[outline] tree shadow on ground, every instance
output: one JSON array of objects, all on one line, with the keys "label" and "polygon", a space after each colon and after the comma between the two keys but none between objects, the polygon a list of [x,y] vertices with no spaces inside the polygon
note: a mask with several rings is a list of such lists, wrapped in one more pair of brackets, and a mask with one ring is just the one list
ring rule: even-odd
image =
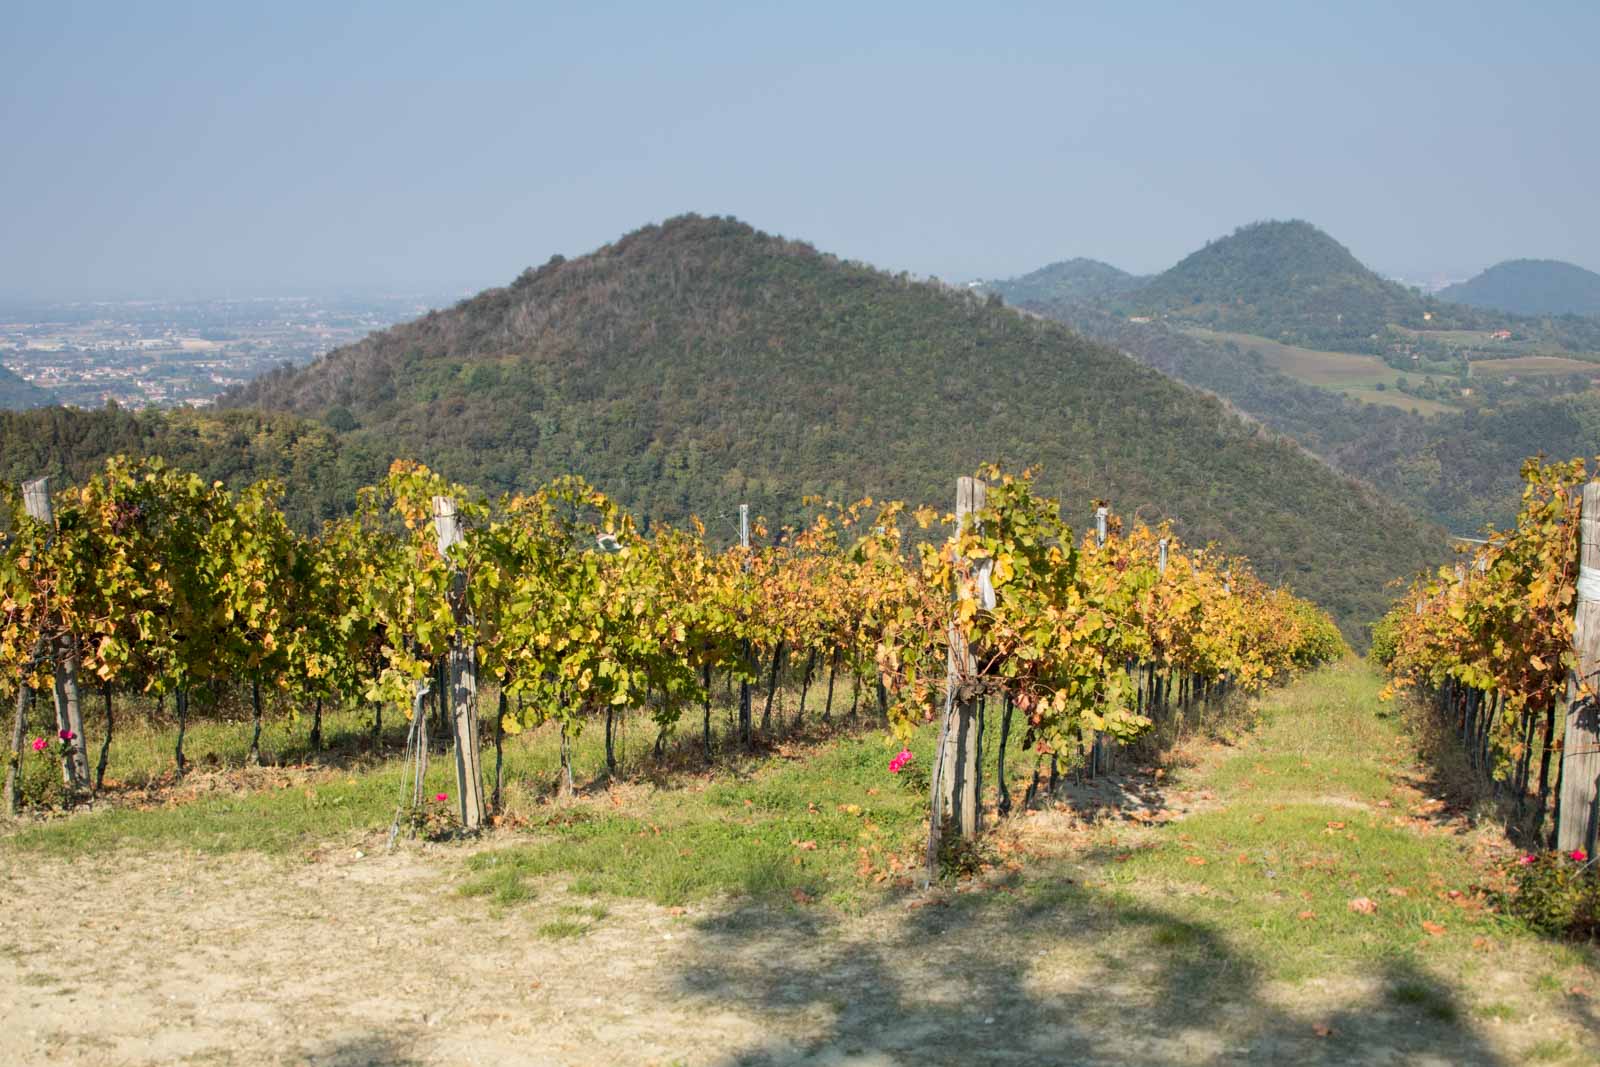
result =
[{"label": "tree shadow on ground", "polygon": [[707,919],[678,977],[681,989],[713,1007],[722,1002],[759,1015],[770,1028],[764,1040],[716,1062],[723,1065],[960,1063],[965,1064],[1345,1064],[1413,1062],[1495,1065],[1505,1062],[1475,1034],[1455,993],[1406,959],[1388,960],[1348,990],[1312,990],[1323,1006],[1296,1009],[1294,990],[1272,989],[1258,964],[1234,950],[1215,928],[1147,905],[1131,905],[1091,888],[1058,881],[1012,893],[897,899],[858,919],[815,908],[786,911],[752,903]]},{"label": "tree shadow on ground", "polygon": [[361,1034],[337,1038],[304,1050],[299,1061],[309,1067],[415,1067],[419,1067],[423,1061],[411,1053],[412,1041],[408,1035],[380,1034]]},{"label": "tree shadow on ground", "polygon": [[1064,776],[1053,792],[1047,788],[1042,791],[1041,801],[1065,806],[1080,820],[1090,824],[1104,817],[1153,817],[1171,805],[1169,788],[1155,778],[1150,770],[1135,766],[1127,766],[1090,778],[1073,774]]}]

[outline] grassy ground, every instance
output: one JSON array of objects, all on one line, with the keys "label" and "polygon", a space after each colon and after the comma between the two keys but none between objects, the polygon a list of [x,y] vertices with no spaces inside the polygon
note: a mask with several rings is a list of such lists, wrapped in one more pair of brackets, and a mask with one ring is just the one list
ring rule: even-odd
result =
[{"label": "grassy ground", "polygon": [[[825,893],[840,871],[855,869],[860,846],[879,857],[915,837],[926,787],[915,770],[897,778],[883,772],[892,751],[873,706],[864,699],[851,717],[851,689],[841,680],[831,727],[819,721],[824,697],[813,689],[804,721],[797,723],[798,690],[779,691],[773,730],[749,751],[732,736],[733,702],[719,688],[713,712],[714,760],[708,766],[702,753],[699,708],[691,709],[660,757],[652,752],[659,731],[646,709],[634,709],[618,720],[616,775],[606,772],[603,722],[589,723],[574,741],[572,757],[580,798],[571,805],[555,803],[561,739],[551,724],[504,739],[505,825],[548,838],[562,847],[534,846],[484,872],[495,899],[512,899],[524,874],[590,869],[597,880],[669,903],[737,886]],[[276,715],[262,736],[266,767],[247,767],[248,723],[210,720],[189,726],[185,749],[196,768],[180,781],[173,773],[174,725],[135,718],[123,708],[108,773],[108,791],[93,811],[26,822],[8,838],[10,846],[69,855],[125,848],[189,848],[212,852],[293,852],[388,830],[404,795],[404,722],[391,722],[375,744],[366,713],[330,710],[324,720],[325,748],[311,752],[305,716]],[[51,757],[30,754],[25,763],[29,798],[52,797],[60,774]],[[456,790],[447,742],[436,742],[423,793],[430,797]],[[913,744],[923,768],[933,740],[926,730]],[[793,864],[793,841],[813,841],[817,847]],[[620,853],[640,860],[620,868],[608,858]],[[755,716],[763,715],[764,693],[756,692]],[[484,752],[486,770],[493,771],[493,752]],[[431,806],[442,814],[453,807],[447,802]]]},{"label": "grassy ground", "polygon": [[[1475,825],[1420,755],[1398,706],[1378,704],[1376,677],[1352,662],[1295,683],[1105,780],[1066,783],[1052,803],[1001,823],[982,846],[976,876],[921,894],[903,876],[920,840],[924,782],[886,773],[887,746],[875,731],[792,738],[704,773],[684,757],[655,772],[637,758],[617,781],[598,777],[569,805],[549,799],[549,738],[519,740],[516,816],[482,842],[380,849],[398,772],[390,765],[314,771],[287,787],[219,774],[230,792],[27,825],[0,842],[0,991],[0,1012],[20,1021],[0,1039],[5,1062],[98,1062],[111,1041],[129,1062],[234,1062],[443,1063],[502,1058],[558,1063],[909,1063],[942,1057],[972,1063],[1592,1063],[1600,982],[1594,951],[1545,941],[1490,911],[1480,890],[1508,846],[1492,825]],[[97,947],[86,967],[71,967],[76,924],[38,921],[68,883]],[[102,1006],[87,1024],[69,1006],[86,993]],[[1012,753],[1015,785],[1032,767]],[[912,767],[927,767],[924,737]]]},{"label": "grassy ground", "polygon": [[1174,922],[1203,923],[1238,943],[1240,949],[1277,977],[1299,980],[1335,968],[1417,964],[1428,957],[1449,956],[1470,960],[1474,942],[1505,932],[1505,923],[1486,908],[1474,885],[1483,881],[1498,842],[1495,833],[1466,826],[1442,798],[1430,795],[1436,788],[1402,728],[1397,707],[1376,704],[1373,678],[1365,669],[1346,668],[1273,695],[1263,706],[1261,723],[1249,746],[1185,776],[1203,784],[1215,800],[1185,820],[1118,842],[1123,848],[1102,871],[1108,888],[1137,899],[1162,899]]}]

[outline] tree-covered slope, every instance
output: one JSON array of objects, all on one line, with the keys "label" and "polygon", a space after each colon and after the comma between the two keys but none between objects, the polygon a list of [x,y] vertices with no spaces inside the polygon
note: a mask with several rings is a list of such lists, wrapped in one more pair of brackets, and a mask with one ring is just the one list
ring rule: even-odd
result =
[{"label": "tree-covered slope", "polygon": [[1262,572],[1322,601],[1351,628],[1374,616],[1385,603],[1383,583],[1435,556],[1439,532],[1207,397],[1061,327],[973,295],[872,270],[728,220],[685,217],[638,231],[592,254],[527,271],[513,283],[339,350],[305,368],[262,378],[225,400],[323,419],[364,450],[416,456],[458,479],[494,490],[528,486],[559,472],[581,472],[647,518],[680,519],[693,512],[723,530],[740,501],[778,521],[798,518],[806,494],[895,496],[941,504],[953,494],[954,479],[986,460],[1043,465],[1043,486],[1088,515],[1097,496],[1147,518],[1171,515],[1189,540],[1217,539],[1253,558]]},{"label": "tree-covered slope", "polygon": [[1437,296],[1444,301],[1524,315],[1600,315],[1600,275],[1563,261],[1520,259],[1497,264],[1465,282],[1450,286],[1440,291]]},{"label": "tree-covered slope", "polygon": [[1376,275],[1329,235],[1309,223],[1297,220],[1257,222],[1209,243],[1123,298],[1122,305],[1147,314],[1166,313],[1220,329],[1344,351],[1379,351],[1391,324],[1410,328],[1477,327],[1480,313],[1454,306],[1442,309],[1412,290]]},{"label": "tree-covered slope", "polygon": [[[1591,356],[1600,350],[1600,320],[1573,316],[1522,316],[1444,301],[1378,276],[1329,235],[1309,223],[1297,220],[1256,222],[1208,244],[1130,292],[1098,301],[1099,307],[1134,317],[1156,316],[1221,331],[1244,333],[1318,349],[1394,356],[1396,345],[1422,332],[1438,339],[1453,332],[1510,330],[1524,340],[1536,341],[1544,353]],[[1037,295],[1024,302],[1043,303],[1047,298]]]},{"label": "tree-covered slope", "polygon": [[1472,533],[1488,522],[1503,527],[1514,521],[1523,488],[1518,472],[1523,459],[1540,453],[1563,458],[1593,454],[1600,439],[1600,392],[1585,389],[1563,396],[1516,401],[1488,410],[1470,410],[1427,418],[1391,407],[1366,404],[1292,378],[1265,363],[1260,355],[1236,344],[1197,337],[1172,329],[1160,322],[1140,323],[1095,308],[1059,304],[1030,306],[1094,340],[1116,347],[1142,362],[1195,387],[1215,393],[1274,430],[1290,436],[1340,470],[1401,501],[1422,516],[1459,533]]},{"label": "tree-covered slope", "polygon": [[312,531],[320,521],[353,510],[355,491],[380,476],[391,457],[355,441],[345,441],[323,424],[282,413],[193,411],[189,409],[130,411],[113,407],[91,410],[50,407],[21,412],[0,412],[0,479],[15,483],[42,476],[54,477],[57,485],[81,483],[112,454],[158,455],[175,465],[236,488],[262,478],[279,478],[286,486],[285,512],[299,528]]},{"label": "tree-covered slope", "polygon": [[7,368],[0,366],[0,410],[21,410],[49,405],[56,402],[55,398],[47,391],[31,383]]},{"label": "tree-covered slope", "polygon": [[1051,264],[1013,279],[985,284],[987,288],[999,292],[1007,302],[1018,306],[1037,303],[1083,304],[1100,302],[1122,296],[1140,287],[1147,279],[1131,274],[1104,262],[1086,258],[1076,258]]}]

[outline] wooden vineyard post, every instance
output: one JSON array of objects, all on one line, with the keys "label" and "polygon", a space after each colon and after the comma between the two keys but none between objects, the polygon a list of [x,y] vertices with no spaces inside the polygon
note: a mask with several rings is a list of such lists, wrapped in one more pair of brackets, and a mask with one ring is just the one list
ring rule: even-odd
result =
[{"label": "wooden vineyard post", "polygon": [[[936,760],[931,785],[930,823],[927,855],[928,877],[937,876],[939,855],[946,819],[951,830],[966,840],[975,838],[981,827],[981,742],[978,700],[971,684],[977,672],[976,659],[958,623],[952,618],[948,633],[947,687],[945,709],[935,753]],[[986,498],[986,485],[976,478],[964,477],[957,481],[956,534],[976,526]]]},{"label": "wooden vineyard post", "polygon": [[[743,677],[739,684],[738,727],[740,742],[747,746],[752,742],[752,699],[751,684],[748,677]],[[749,504],[739,504],[739,530],[740,546],[746,553],[742,566],[745,573],[751,569],[748,554],[750,543]],[[751,641],[747,638],[742,643],[741,664],[747,674],[751,668]]]},{"label": "wooden vineyard post", "polygon": [[[79,658],[74,635],[62,634],[52,650],[54,661],[53,684],[58,730],[72,734],[63,759],[63,780],[74,789],[87,789],[90,785],[86,744],[83,733],[83,723],[78,678]],[[24,507],[29,516],[53,531],[54,521],[48,478],[40,478],[23,484]]]},{"label": "wooden vineyard post", "polygon": [[[464,643],[460,632],[462,623],[467,621],[461,599],[465,579],[452,564],[453,578],[452,598],[456,601],[457,634],[452,638],[448,655],[448,690],[453,728],[459,816],[464,829],[473,830],[481,828],[487,819],[481,772],[477,707],[475,645],[469,637]],[[463,537],[454,500],[448,496],[433,497],[433,513],[439,553],[448,560],[450,548],[460,543]]]},{"label": "wooden vineyard post", "polygon": [[[1166,690],[1170,683],[1170,677],[1163,678],[1159,663],[1152,663],[1152,701],[1156,715],[1164,716],[1166,712]],[[1161,537],[1158,541],[1158,554],[1157,563],[1158,575],[1164,577],[1169,566],[1169,538]]]},{"label": "wooden vineyard post", "polygon": [[1600,701],[1594,693],[1600,685],[1600,481],[1591,481],[1583,488],[1579,527],[1579,569],[1574,640],[1575,667],[1569,675],[1566,707],[1557,846],[1562,851],[1582,850],[1593,857],[1597,843],[1597,825],[1600,821]]},{"label": "wooden vineyard post", "polygon": [[[1097,731],[1092,742],[1089,771],[1092,776],[1108,772],[1110,767],[1111,740],[1104,732]],[[1109,508],[1105,505],[1099,505],[1095,512],[1095,540],[1097,546],[1103,546],[1107,540]]]}]

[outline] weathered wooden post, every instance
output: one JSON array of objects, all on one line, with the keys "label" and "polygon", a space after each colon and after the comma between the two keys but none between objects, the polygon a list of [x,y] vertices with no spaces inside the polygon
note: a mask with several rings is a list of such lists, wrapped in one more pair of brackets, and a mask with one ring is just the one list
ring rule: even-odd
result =
[{"label": "weathered wooden post", "polygon": [[[453,728],[459,814],[463,827],[469,830],[480,828],[487,820],[481,770],[476,690],[475,644],[469,636],[464,642],[461,633],[462,624],[470,622],[463,598],[465,578],[451,562],[457,631],[452,637],[448,655],[449,695]],[[437,496],[432,500],[438,551],[448,562],[450,549],[464,539],[454,501],[451,497]]]},{"label": "weathered wooden post", "polygon": [[[52,650],[54,661],[53,684],[58,730],[71,734],[63,759],[63,781],[74,789],[89,789],[90,781],[78,682],[78,654],[75,635],[61,634]],[[23,484],[24,505],[27,514],[50,530],[54,531],[54,519],[48,478],[40,478]]]},{"label": "weathered wooden post", "polygon": [[[1110,762],[1110,739],[1102,732],[1096,731],[1091,747],[1089,773],[1095,775],[1108,771]],[[1095,540],[1097,546],[1103,546],[1107,540],[1109,507],[1105,505],[1098,505],[1094,515],[1095,526]]]},{"label": "weathered wooden post", "polygon": [[[741,677],[739,689],[738,728],[741,742],[747,746],[751,743],[752,719],[752,704],[751,683],[748,677]],[[739,530],[740,546],[746,553],[742,566],[747,573],[751,569],[748,554],[750,543],[749,504],[739,504]],[[752,647],[748,638],[742,642],[741,664],[747,676],[751,670]]]},{"label": "weathered wooden post", "polygon": [[[1156,714],[1164,715],[1166,711],[1166,697],[1165,690],[1171,680],[1163,678],[1158,664],[1153,661],[1150,668],[1151,678],[1151,696],[1150,700]],[[1158,540],[1158,554],[1157,563],[1158,575],[1164,576],[1168,568],[1170,538],[1163,537]]]},{"label": "weathered wooden post", "polygon": [[[931,786],[931,811],[927,861],[929,878],[938,874],[938,856],[946,821],[952,831],[966,839],[973,839],[981,828],[981,737],[977,695],[973,685],[977,671],[976,659],[959,623],[953,616],[948,631],[947,689],[945,709],[936,746]],[[978,514],[986,504],[986,485],[972,476],[958,479],[956,513],[957,537],[964,531],[977,528]],[[980,576],[980,596],[986,609],[994,607],[993,592],[986,575]]]},{"label": "weathered wooden post", "polygon": [[1597,826],[1600,822],[1600,702],[1595,693],[1600,684],[1600,479],[1584,486],[1580,511],[1579,566],[1574,643],[1575,668],[1569,675],[1562,757],[1563,761],[1557,846],[1562,851],[1582,850],[1593,857],[1597,846]]}]

